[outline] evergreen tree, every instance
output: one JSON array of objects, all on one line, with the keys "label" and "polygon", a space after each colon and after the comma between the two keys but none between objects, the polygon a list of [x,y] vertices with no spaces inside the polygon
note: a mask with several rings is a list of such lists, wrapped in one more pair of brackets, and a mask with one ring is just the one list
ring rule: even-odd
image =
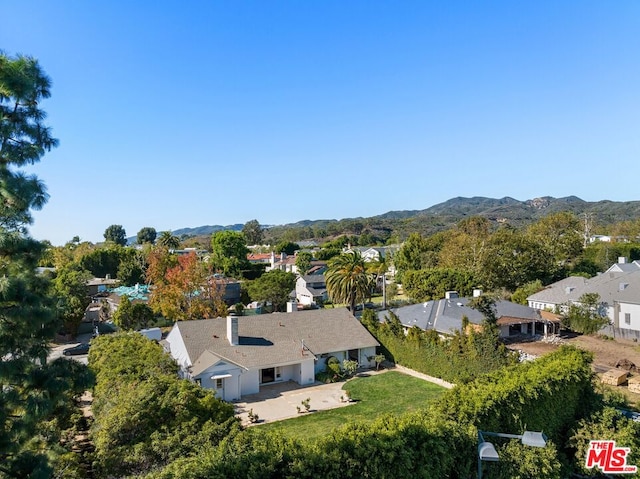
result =
[{"label": "evergreen tree", "polygon": [[73,394],[81,392],[87,384],[89,377],[85,368],[76,363],[62,359],[47,364],[48,345],[59,326],[51,301],[47,296],[48,286],[46,280],[35,273],[44,245],[26,235],[26,227],[32,220],[30,209],[40,209],[48,199],[44,185],[35,175],[27,175],[16,169],[39,161],[44,154],[58,144],[43,122],[46,115],[39,107],[42,100],[50,96],[50,81],[35,59],[22,56],[12,58],[0,53],[0,477],[47,477],[51,471],[48,461],[56,441],[55,435],[42,433],[44,421],[54,419]]},{"label": "evergreen tree", "polygon": [[112,242],[118,245],[125,246],[127,243],[126,232],[122,225],[114,225],[109,226],[105,231],[103,236],[107,242]]}]

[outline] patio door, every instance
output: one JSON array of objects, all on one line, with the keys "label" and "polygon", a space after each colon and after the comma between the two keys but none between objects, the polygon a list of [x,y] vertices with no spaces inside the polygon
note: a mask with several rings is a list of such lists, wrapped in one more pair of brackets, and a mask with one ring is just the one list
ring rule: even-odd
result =
[{"label": "patio door", "polygon": [[261,383],[270,383],[275,381],[275,368],[266,368],[261,370]]}]

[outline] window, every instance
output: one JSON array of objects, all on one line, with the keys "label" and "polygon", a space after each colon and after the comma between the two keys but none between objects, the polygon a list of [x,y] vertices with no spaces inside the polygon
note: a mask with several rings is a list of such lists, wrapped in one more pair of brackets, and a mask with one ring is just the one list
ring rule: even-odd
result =
[{"label": "window", "polygon": [[215,388],[218,389],[222,389],[223,387],[223,379],[219,378],[214,381],[216,381]]},{"label": "window", "polygon": [[200,386],[201,386],[201,380],[200,378],[196,378],[195,381],[196,384]]},{"label": "window", "polygon": [[625,324],[631,324],[631,314],[629,313],[625,313],[625,319],[624,317]]}]

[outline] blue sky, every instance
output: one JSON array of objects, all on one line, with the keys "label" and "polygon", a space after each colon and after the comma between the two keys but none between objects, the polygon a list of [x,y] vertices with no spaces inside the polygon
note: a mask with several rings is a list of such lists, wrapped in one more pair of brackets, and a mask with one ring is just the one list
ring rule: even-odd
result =
[{"label": "blue sky", "polygon": [[77,235],[83,240],[99,242],[109,224],[122,224],[130,237],[147,225],[160,231],[211,224],[227,225],[256,219],[263,224],[282,224],[307,219],[368,217],[394,210],[423,209],[457,196],[513,197],[521,201],[541,196],[578,196],[585,200],[637,201],[640,145],[640,3],[636,1],[439,2],[417,1],[168,1],[110,2],[5,0],[1,1],[0,49],[10,55],[21,53],[36,57],[53,81],[52,97],[42,105],[60,145],[29,170],[46,182],[51,200],[35,217],[31,235],[60,245]]}]

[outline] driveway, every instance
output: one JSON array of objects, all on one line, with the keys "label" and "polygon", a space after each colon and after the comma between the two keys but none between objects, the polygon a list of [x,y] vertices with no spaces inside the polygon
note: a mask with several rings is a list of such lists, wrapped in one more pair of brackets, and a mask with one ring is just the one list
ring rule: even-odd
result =
[{"label": "driveway", "polygon": [[67,348],[75,346],[83,342],[89,342],[91,338],[91,334],[87,335],[79,335],[74,342],[63,344],[51,344],[51,348],[49,352],[48,361],[52,361],[56,359],[61,357],[67,359],[72,359],[86,365],[88,364],[88,355],[64,356],[62,351]]}]

